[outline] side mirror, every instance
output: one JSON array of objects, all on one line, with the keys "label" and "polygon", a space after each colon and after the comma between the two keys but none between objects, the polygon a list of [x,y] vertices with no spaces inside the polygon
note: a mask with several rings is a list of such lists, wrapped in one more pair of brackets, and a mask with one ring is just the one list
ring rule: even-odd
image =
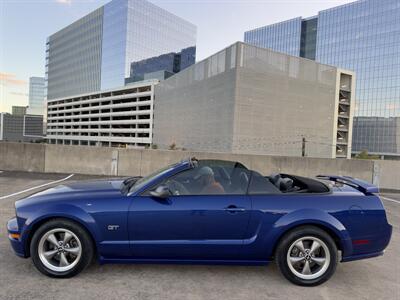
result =
[{"label": "side mirror", "polygon": [[156,190],[150,191],[150,195],[157,198],[161,198],[163,199],[168,198],[171,194],[167,186],[161,185],[154,189]]}]

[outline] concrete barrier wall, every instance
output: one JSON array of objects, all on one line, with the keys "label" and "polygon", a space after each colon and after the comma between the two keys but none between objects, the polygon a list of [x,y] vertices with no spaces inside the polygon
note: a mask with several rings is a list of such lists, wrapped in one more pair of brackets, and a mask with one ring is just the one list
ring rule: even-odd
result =
[{"label": "concrete barrier wall", "polygon": [[0,170],[15,170],[37,172],[74,173],[119,176],[145,175],[164,166],[178,161],[182,159],[195,156],[200,159],[218,159],[238,161],[250,168],[266,175],[275,172],[287,173],[308,176],[314,176],[320,174],[326,174],[347,175],[373,182],[382,188],[400,190],[400,161],[383,161],[310,158],[256,155],[214,153],[183,151],[124,149],[97,147],[15,143],[0,142]]},{"label": "concrete barrier wall", "polygon": [[40,172],[44,172],[45,161],[45,146],[47,146],[43,144],[21,143],[10,143],[0,142],[0,170],[15,170],[19,171]]},{"label": "concrete barrier wall", "polygon": [[64,173],[77,173],[86,174],[109,175],[118,175],[115,164],[113,164],[113,155],[117,157],[118,151],[111,148],[98,147],[72,146],[49,145],[45,145],[45,166],[44,168],[45,172]]},{"label": "concrete barrier wall", "polygon": [[400,190],[400,162],[394,161],[386,161],[378,160],[374,162],[374,170],[373,174],[374,180],[373,179],[374,184],[386,189]]},{"label": "concrete barrier wall", "polygon": [[133,150],[120,150],[119,159],[119,175],[127,175],[136,174],[135,171],[142,175],[147,174],[158,169],[162,166],[193,156],[199,159],[217,159],[239,161],[249,168],[256,170],[263,174],[270,174],[274,172],[287,173],[306,176],[314,176],[322,174],[351,175],[355,177],[372,182],[374,161],[358,160],[330,159],[287,157],[281,157],[261,155],[249,155],[199,152],[177,151],[153,150],[140,150],[140,155]]}]

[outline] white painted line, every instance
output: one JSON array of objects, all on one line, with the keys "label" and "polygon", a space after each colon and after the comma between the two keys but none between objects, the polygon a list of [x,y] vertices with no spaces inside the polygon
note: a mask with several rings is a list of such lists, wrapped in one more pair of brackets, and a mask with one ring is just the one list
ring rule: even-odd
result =
[{"label": "white painted line", "polygon": [[398,200],[396,200],[388,198],[381,196],[380,197],[380,198],[385,200],[390,201],[395,203],[400,204],[400,201]]},{"label": "white painted line", "polygon": [[20,191],[15,193],[0,197],[0,200],[14,196],[24,193],[29,192],[29,191],[44,187],[50,185],[54,184],[67,180],[73,176],[74,176],[74,174],[70,174],[70,175],[62,179],[54,181],[37,186],[29,188],[25,190]]}]

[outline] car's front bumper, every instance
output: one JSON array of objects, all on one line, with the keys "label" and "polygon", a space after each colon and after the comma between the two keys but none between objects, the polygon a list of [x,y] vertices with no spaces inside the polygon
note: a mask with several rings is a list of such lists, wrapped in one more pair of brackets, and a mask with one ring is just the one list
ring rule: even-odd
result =
[{"label": "car's front bumper", "polygon": [[12,237],[12,234],[16,234],[20,235],[20,231],[19,231],[17,219],[14,217],[7,222],[7,225],[8,237],[15,254],[21,257],[26,257],[26,253],[23,242],[22,242],[20,237],[16,238]]}]

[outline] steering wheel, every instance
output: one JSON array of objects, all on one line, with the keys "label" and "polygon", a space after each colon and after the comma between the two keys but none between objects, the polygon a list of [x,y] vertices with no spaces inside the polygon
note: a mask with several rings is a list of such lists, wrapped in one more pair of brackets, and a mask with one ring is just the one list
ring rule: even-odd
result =
[{"label": "steering wheel", "polygon": [[167,183],[168,188],[169,188],[173,195],[188,195],[189,193],[189,192],[185,187],[184,185],[179,182],[175,180],[169,180]]}]

